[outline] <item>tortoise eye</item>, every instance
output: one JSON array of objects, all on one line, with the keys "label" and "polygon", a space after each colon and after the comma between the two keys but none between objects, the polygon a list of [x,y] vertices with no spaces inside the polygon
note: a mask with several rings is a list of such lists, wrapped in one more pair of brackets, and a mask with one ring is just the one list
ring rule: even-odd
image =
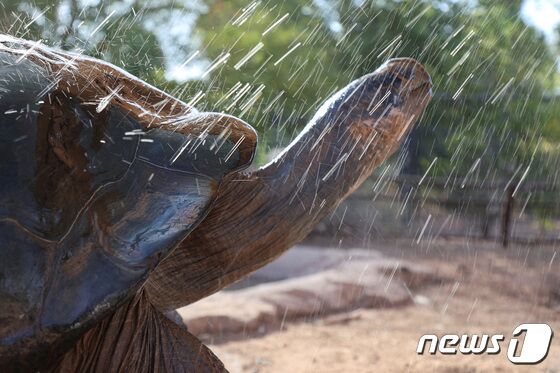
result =
[{"label": "tortoise eye", "polygon": [[397,89],[401,87],[402,81],[401,77],[397,74],[387,73],[381,78],[381,85],[387,87],[391,87],[391,89],[395,88]]}]

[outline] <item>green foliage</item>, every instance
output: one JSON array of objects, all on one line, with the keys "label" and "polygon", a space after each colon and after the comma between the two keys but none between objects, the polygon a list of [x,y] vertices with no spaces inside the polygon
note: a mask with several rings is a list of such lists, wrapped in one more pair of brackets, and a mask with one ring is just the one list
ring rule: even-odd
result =
[{"label": "green foliage", "polygon": [[[519,17],[520,1],[482,1],[474,8],[460,2],[427,1],[409,2],[394,1],[364,2],[360,7],[355,0],[334,2],[343,29],[338,34],[325,25],[325,17],[316,6],[293,1],[281,2],[271,12],[270,7],[258,8],[242,26],[233,24],[248,1],[212,1],[207,13],[199,18],[197,28],[202,35],[207,55],[213,59],[228,51],[233,61],[214,73],[208,87],[217,94],[207,100],[214,108],[223,109],[221,98],[238,82],[265,86],[269,96],[263,100],[267,104],[282,91],[282,98],[265,114],[257,104],[248,112],[227,105],[228,110],[249,119],[265,135],[276,129],[288,130],[287,138],[308,119],[318,104],[336,88],[357,77],[372,71],[387,58],[398,56],[413,56],[426,65],[434,80],[435,98],[425,116],[410,138],[410,156],[405,172],[423,173],[436,155],[438,161],[432,172],[443,175],[471,173],[480,178],[508,177],[528,167],[530,176],[553,178],[548,169],[549,159],[557,156],[558,133],[549,128],[558,128],[555,99],[551,94],[555,86],[556,66],[552,53],[541,35],[523,23]],[[231,66],[260,41],[265,47],[238,71]],[[262,31],[287,12],[290,18],[272,32],[263,36]],[[272,63],[297,43],[302,45],[276,67]],[[265,69],[259,67],[272,55]]]}]

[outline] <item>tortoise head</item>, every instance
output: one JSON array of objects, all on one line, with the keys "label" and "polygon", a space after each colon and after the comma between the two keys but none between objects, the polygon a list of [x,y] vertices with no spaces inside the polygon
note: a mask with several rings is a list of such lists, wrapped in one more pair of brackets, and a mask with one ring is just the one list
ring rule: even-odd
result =
[{"label": "tortoise head", "polygon": [[349,130],[357,140],[357,149],[365,145],[362,158],[368,154],[376,157],[379,153],[371,149],[371,143],[381,143],[385,146],[389,145],[394,149],[400,142],[411,127],[422,115],[432,96],[432,82],[430,76],[422,65],[412,58],[396,58],[387,61],[372,73],[366,75],[351,83],[336,94],[318,111],[316,118],[322,118],[326,110],[331,113],[331,117]]},{"label": "tortoise head", "polygon": [[391,127],[398,129],[397,141],[401,140],[403,136],[414,122],[419,119],[430,100],[432,96],[432,82],[430,76],[422,65],[412,58],[396,58],[388,61],[376,70],[370,77],[366,76],[366,84],[371,85],[368,91],[370,95],[374,92],[367,109],[374,119],[379,121],[379,130],[389,130],[387,123],[391,123]]}]

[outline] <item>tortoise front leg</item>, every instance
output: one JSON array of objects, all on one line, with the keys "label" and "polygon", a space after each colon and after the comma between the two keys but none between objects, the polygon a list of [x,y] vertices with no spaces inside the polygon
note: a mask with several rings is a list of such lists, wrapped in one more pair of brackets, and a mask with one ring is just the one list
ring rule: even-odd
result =
[{"label": "tortoise front leg", "polygon": [[51,372],[140,372],[152,373],[171,372],[226,372],[222,362],[204,345],[195,337],[179,326],[173,323],[157,310],[148,302],[144,293],[140,291],[134,298],[123,305],[113,314],[98,324],[82,336],[80,340],[51,368]]}]

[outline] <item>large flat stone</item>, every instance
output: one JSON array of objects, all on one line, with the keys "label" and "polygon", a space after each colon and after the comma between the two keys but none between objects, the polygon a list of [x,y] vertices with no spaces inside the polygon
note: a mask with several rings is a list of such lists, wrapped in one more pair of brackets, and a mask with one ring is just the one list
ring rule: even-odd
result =
[{"label": "large flat stone", "polygon": [[362,307],[390,307],[406,305],[413,301],[411,291],[423,286],[440,282],[442,279],[428,268],[413,263],[398,261],[371,250],[341,250],[305,247],[298,247],[289,251],[276,261],[256,272],[244,284],[249,286],[219,292],[194,304],[177,310],[190,332],[201,337],[221,337],[255,333],[261,333],[279,328],[284,322],[309,317],[318,317]]}]

